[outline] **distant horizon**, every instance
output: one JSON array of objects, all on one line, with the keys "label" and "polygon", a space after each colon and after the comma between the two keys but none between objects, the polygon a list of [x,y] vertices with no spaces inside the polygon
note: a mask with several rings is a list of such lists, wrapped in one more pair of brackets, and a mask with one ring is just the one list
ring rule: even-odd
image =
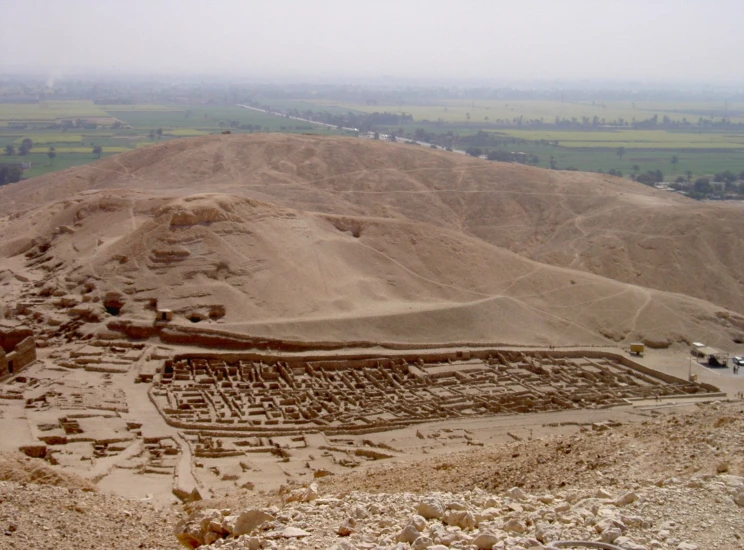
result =
[{"label": "distant horizon", "polygon": [[380,0],[372,5],[355,0],[220,0],[208,3],[197,0],[131,0],[126,5],[88,0],[68,0],[61,9],[53,9],[43,0],[28,0],[3,6],[4,20],[10,22],[0,36],[0,48],[13,54],[0,59],[0,72],[136,75],[274,80],[284,82],[330,80],[341,82],[389,80],[400,82],[630,82],[711,85],[743,85],[744,36],[739,27],[744,18],[744,2],[737,0],[702,1],[654,0],[556,0],[552,2],[524,0],[517,6],[502,0],[466,0],[456,5],[440,0]]},{"label": "distant horizon", "polygon": [[193,73],[138,71],[122,71],[91,69],[82,69],[73,71],[55,70],[48,71],[16,67],[0,69],[0,81],[17,78],[43,81],[52,79],[56,82],[79,80],[88,81],[100,80],[113,82],[130,81],[138,82],[151,81],[176,84],[180,82],[231,85],[301,86],[306,85],[339,86],[396,86],[464,88],[478,88],[528,90],[564,89],[569,90],[629,90],[635,88],[645,90],[691,91],[710,90],[732,90],[744,92],[744,79],[698,82],[694,80],[674,79],[593,79],[589,78],[497,79],[486,79],[475,77],[409,77],[388,75],[372,76],[363,76],[323,74],[298,76],[290,74],[280,75],[246,75],[226,73]]}]

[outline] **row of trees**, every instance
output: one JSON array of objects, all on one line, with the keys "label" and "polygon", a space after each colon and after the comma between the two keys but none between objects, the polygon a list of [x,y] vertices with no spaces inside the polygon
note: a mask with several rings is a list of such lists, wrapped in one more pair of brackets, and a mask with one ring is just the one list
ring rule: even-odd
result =
[{"label": "row of trees", "polygon": [[512,152],[495,149],[485,151],[479,147],[468,147],[465,151],[469,156],[480,157],[485,156],[489,161],[514,162],[525,164],[538,165],[540,161],[539,157],[534,154],[529,154],[518,152]]},{"label": "row of trees", "polygon": [[17,150],[14,145],[10,144],[6,145],[4,149],[6,156],[15,156],[16,154],[20,156],[26,156],[30,152],[33,147],[33,143],[31,139],[25,138],[19,146]]},{"label": "row of trees", "polygon": [[[412,115],[403,113],[376,112],[372,113],[356,113],[352,112],[342,113],[332,113],[325,111],[314,111],[310,109],[303,111],[293,108],[281,112],[287,117],[295,117],[331,125],[340,128],[344,127],[351,128],[356,128],[362,132],[380,130],[380,127],[386,127],[412,124],[414,120]],[[274,112],[270,106],[260,105],[253,103],[254,106]]]},{"label": "row of trees", "polygon": [[0,185],[4,185],[10,183],[14,183],[20,181],[22,174],[22,170],[20,166],[12,165],[0,165]]},{"label": "row of trees", "polygon": [[[9,144],[5,146],[4,151],[6,156],[25,156],[30,152],[33,147],[33,143],[31,139],[27,138],[22,141],[17,150],[13,144]],[[96,155],[100,159],[101,155],[103,151],[102,146],[91,144],[92,149],[92,153]],[[50,147],[46,154],[50,159],[50,164],[57,155],[55,147]]]}]

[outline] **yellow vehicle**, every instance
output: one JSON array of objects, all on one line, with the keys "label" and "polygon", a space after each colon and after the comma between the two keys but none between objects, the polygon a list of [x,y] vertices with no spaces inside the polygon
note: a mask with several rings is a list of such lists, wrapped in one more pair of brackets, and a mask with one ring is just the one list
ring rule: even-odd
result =
[{"label": "yellow vehicle", "polygon": [[630,346],[630,353],[639,356],[643,356],[645,350],[645,346],[643,343],[639,343],[635,342],[637,343],[631,343]]}]

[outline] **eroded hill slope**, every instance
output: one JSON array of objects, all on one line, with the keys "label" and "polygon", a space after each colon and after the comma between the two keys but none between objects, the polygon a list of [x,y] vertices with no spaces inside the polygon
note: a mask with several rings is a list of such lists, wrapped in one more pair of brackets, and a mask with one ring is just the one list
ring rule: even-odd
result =
[{"label": "eroded hill slope", "polygon": [[350,138],[273,135],[217,136],[171,141],[0,189],[0,212],[23,211],[50,200],[63,199],[87,189],[126,188],[156,193],[188,195],[197,192],[217,192],[249,197],[300,210],[356,217],[372,217],[423,222],[474,237],[547,264],[585,271],[632,284],[698,297],[738,312],[744,313],[744,224],[740,205],[701,203],[618,178],[596,174],[554,171],[487,161],[409,145],[363,141]]},{"label": "eroded hill slope", "polygon": [[702,300],[626,284],[592,274],[538,263],[463,233],[425,223],[405,220],[302,212],[243,197],[223,194],[198,194],[174,197],[137,190],[90,190],[1,222],[6,239],[0,249],[7,280],[4,308],[11,312],[30,299],[49,296],[59,312],[104,324],[114,316],[152,324],[154,303],[175,311],[175,323],[198,322],[200,328],[287,339],[416,343],[495,342],[530,345],[605,344],[642,339],[660,347],[688,340],[701,333],[715,335],[720,346],[743,337],[744,318]]}]

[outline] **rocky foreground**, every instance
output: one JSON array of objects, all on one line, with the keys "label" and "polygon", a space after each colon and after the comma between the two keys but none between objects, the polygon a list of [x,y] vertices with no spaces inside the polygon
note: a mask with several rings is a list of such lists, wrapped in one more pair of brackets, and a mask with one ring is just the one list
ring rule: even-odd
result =
[{"label": "rocky foreground", "polygon": [[412,464],[384,464],[372,469],[318,479],[317,484],[285,491],[280,506],[262,507],[230,499],[204,504],[178,524],[177,535],[186,547],[247,548],[424,549],[544,549],[558,541],[589,541],[611,545],[603,548],[678,550],[744,548],[744,463],[744,404],[736,402],[705,404],[674,411],[659,409],[637,423],[619,426],[597,425],[569,434],[431,457]]},{"label": "rocky foreground", "polygon": [[197,510],[177,526],[177,538],[189,549],[209,544],[209,548],[260,550],[265,549],[328,548],[336,550],[375,549],[417,550],[474,549],[522,550],[548,548],[556,541],[594,541],[608,543],[626,550],[679,550],[744,548],[741,537],[744,532],[744,477],[723,474],[695,477],[686,481],[671,477],[659,481],[654,485],[633,487],[617,493],[598,488],[592,493],[569,490],[552,493],[528,494],[517,487],[497,495],[478,489],[461,493],[393,494],[352,493],[342,498],[318,496],[316,485],[290,493],[284,506],[239,511],[210,509]]},{"label": "rocky foreground", "polygon": [[178,518],[176,510],[160,509],[146,502],[129,500],[116,496],[70,487],[46,486],[6,481],[0,481],[0,548],[26,550],[89,550],[172,549],[183,548],[169,532]]},{"label": "rocky foreground", "polygon": [[638,423],[436,457],[412,465],[387,464],[370,471],[322,478],[308,486],[287,488],[274,494],[241,494],[169,508],[100,493],[89,483],[38,460],[0,452],[0,548],[35,549],[178,549],[294,549],[309,548],[343,550],[402,549],[492,549],[515,550],[588,547],[560,545],[562,541],[592,542],[595,548],[634,550],[744,549],[744,480],[741,458],[744,448],[744,406],[740,403],[706,405],[664,414]]}]

